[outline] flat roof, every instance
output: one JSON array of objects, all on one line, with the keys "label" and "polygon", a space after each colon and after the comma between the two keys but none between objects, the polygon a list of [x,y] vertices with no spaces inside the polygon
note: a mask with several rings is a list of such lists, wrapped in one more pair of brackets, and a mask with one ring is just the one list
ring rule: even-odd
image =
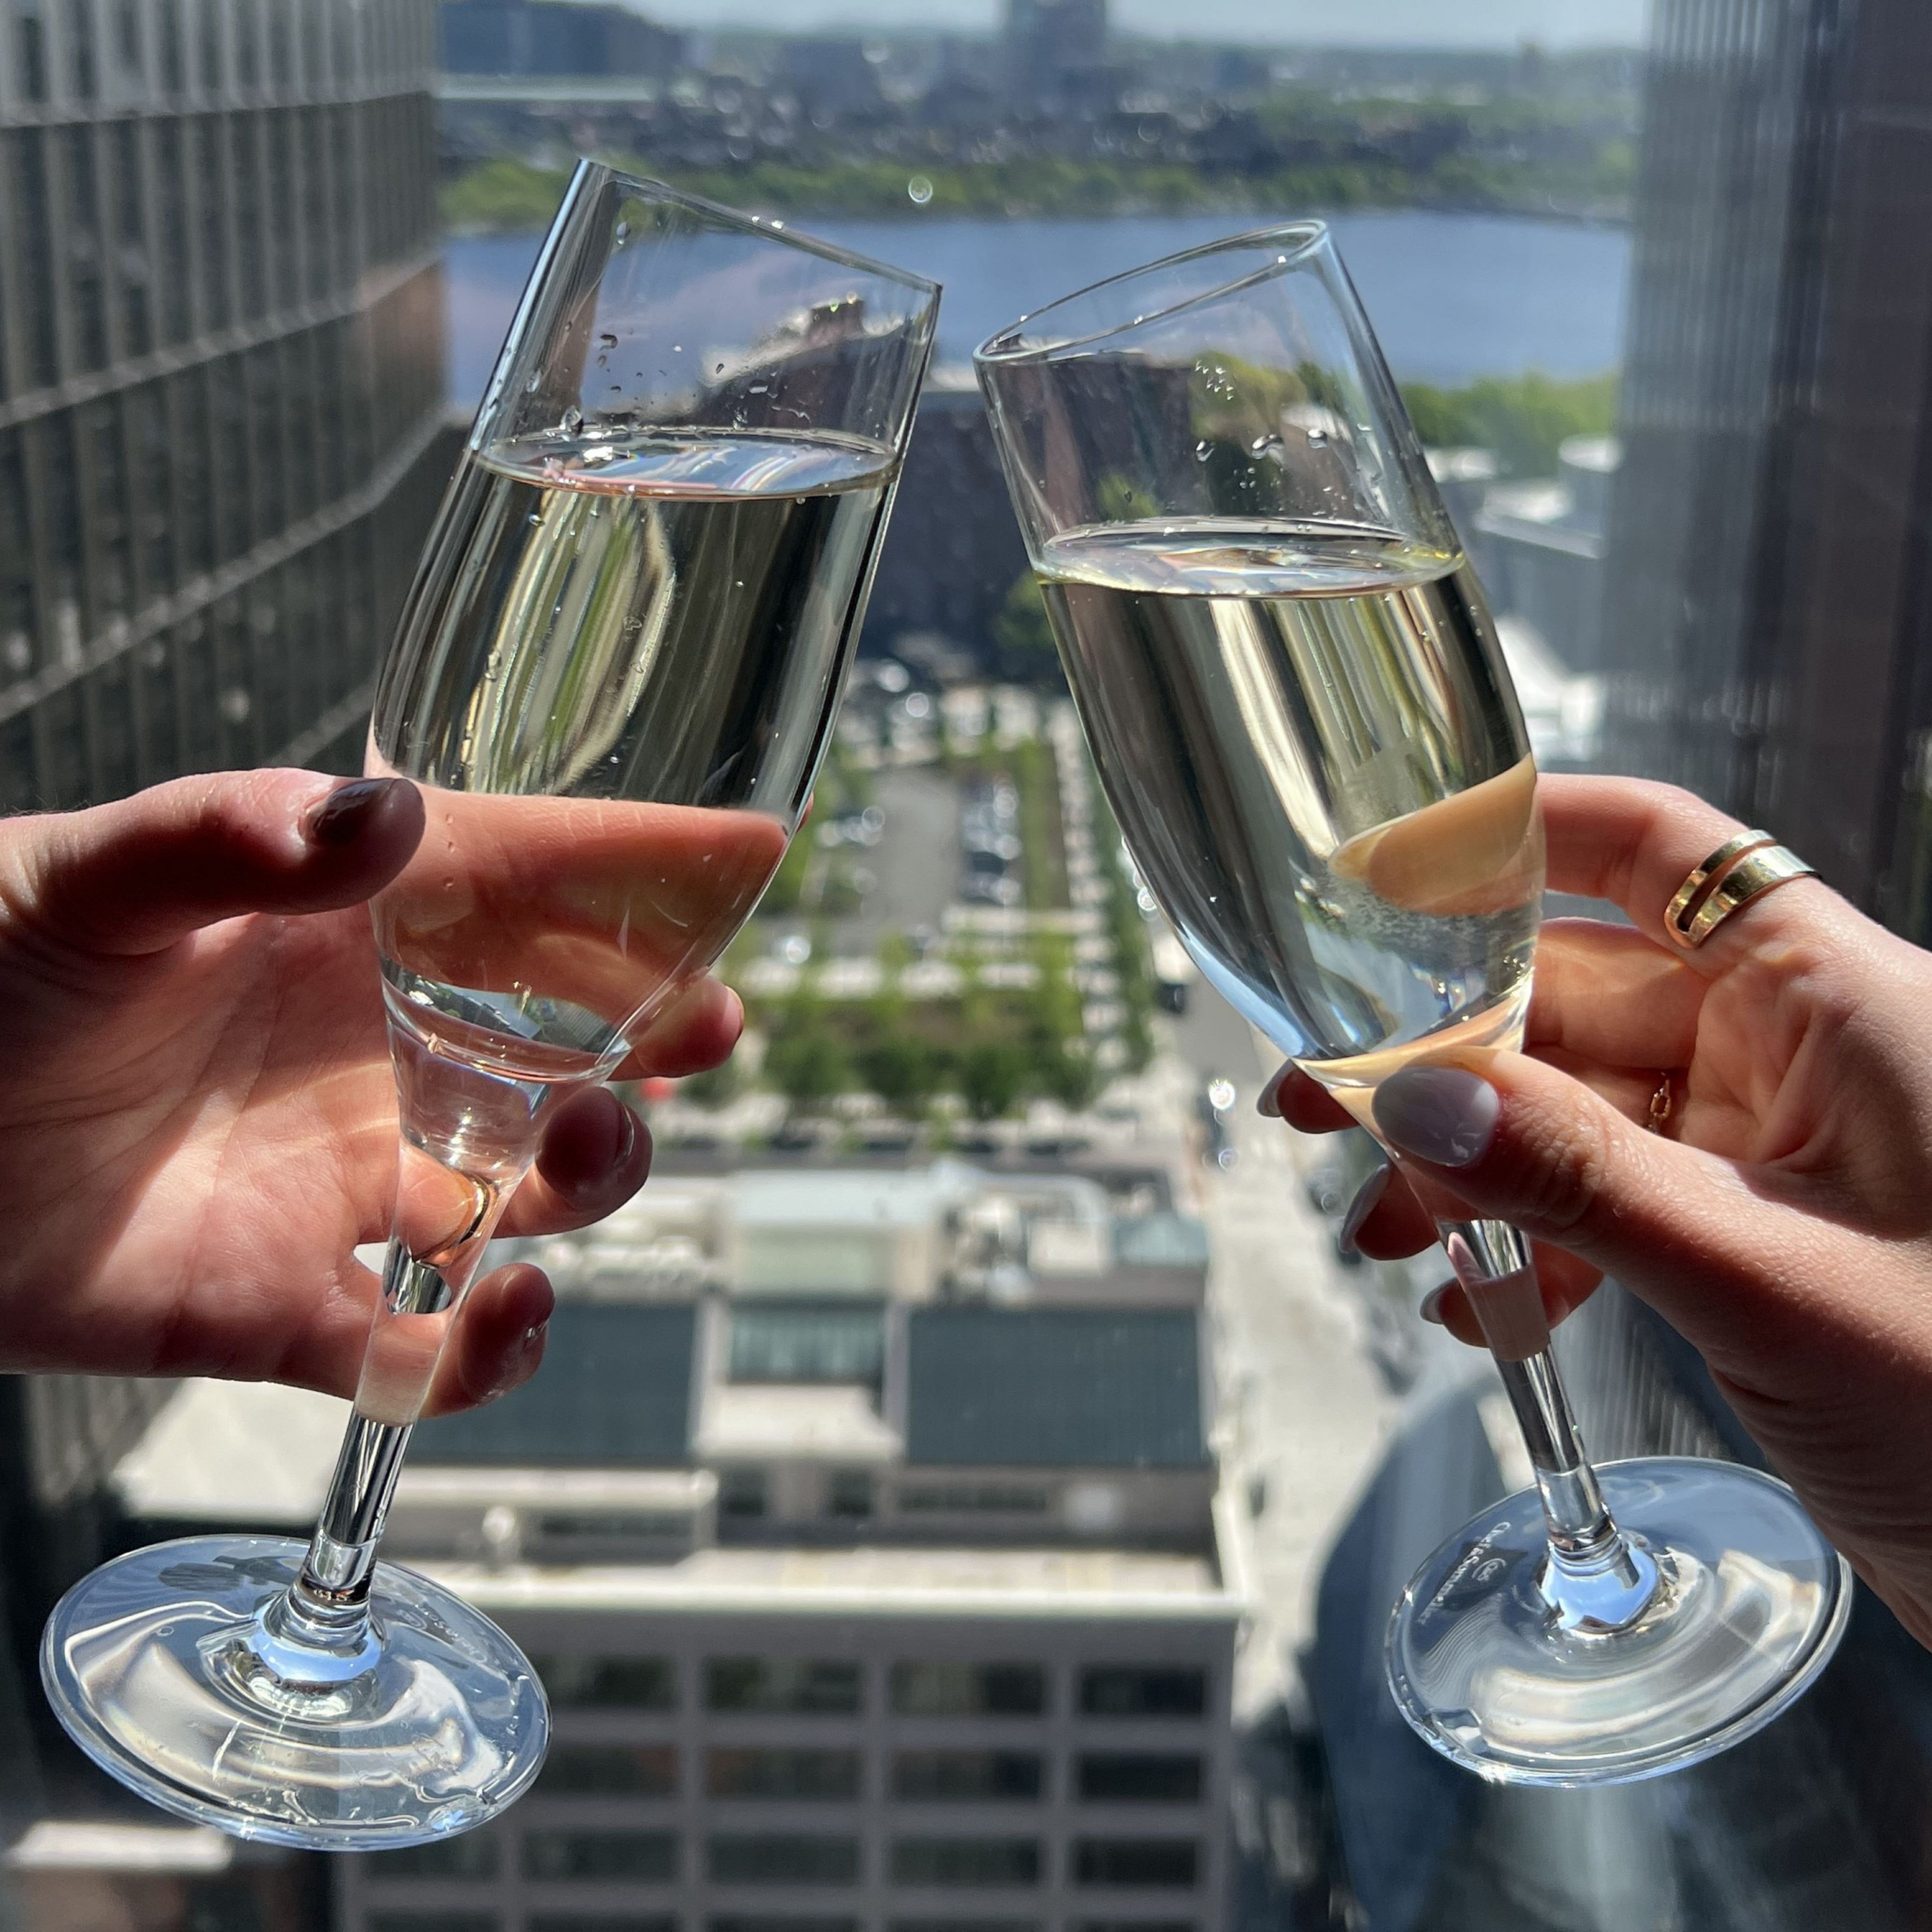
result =
[{"label": "flat roof", "polygon": [[915,1616],[1073,1618],[1126,1615],[1178,1620],[1231,1620],[1241,1612],[1239,1594],[1226,1588],[1214,1562],[1207,1556],[1110,1549],[924,1548],[898,1546],[818,1550],[791,1547],[712,1547],[667,1564],[561,1566],[418,1562],[415,1566],[491,1613],[552,1611]]},{"label": "flat roof", "polygon": [[869,1388],[842,1384],[810,1384],[720,1382],[706,1390],[693,1450],[700,1457],[728,1461],[800,1458],[819,1462],[827,1459],[872,1464],[896,1463],[904,1451],[899,1434],[879,1416]]}]

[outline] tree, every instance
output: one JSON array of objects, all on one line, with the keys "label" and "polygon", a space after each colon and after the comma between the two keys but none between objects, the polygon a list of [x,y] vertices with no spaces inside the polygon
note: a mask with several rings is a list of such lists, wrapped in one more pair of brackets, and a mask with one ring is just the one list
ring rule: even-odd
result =
[{"label": "tree", "polygon": [[1029,1056],[1022,1047],[1012,1040],[979,1040],[966,1049],[959,1061],[958,1083],[962,1098],[976,1120],[987,1121],[1013,1113],[1028,1088],[1031,1067]]},{"label": "tree", "polygon": [[846,1048],[823,1020],[814,1017],[800,1024],[788,1025],[772,1038],[766,1053],[765,1069],[768,1080],[794,1108],[806,1112],[813,1112],[853,1085],[853,1068]]},{"label": "tree", "polygon": [[1050,622],[1042,596],[1030,571],[1013,580],[993,625],[994,639],[1000,652],[1006,674],[1020,682],[1058,686],[1064,682]]},{"label": "tree", "polygon": [[938,1090],[944,1070],[939,1056],[928,1042],[905,1028],[880,1032],[858,1054],[858,1070],[866,1086],[896,1112],[905,1118],[917,1119],[925,1113]]}]

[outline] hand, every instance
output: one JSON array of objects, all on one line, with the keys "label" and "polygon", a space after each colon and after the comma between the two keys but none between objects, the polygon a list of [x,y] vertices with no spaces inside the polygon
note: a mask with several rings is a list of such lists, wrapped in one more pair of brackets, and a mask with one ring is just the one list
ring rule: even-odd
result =
[{"label": "hand", "polygon": [[[386,1235],[397,1166],[396,1111],[366,900],[402,868],[422,834],[421,797],[403,781],[341,782],[297,770],[267,770],[187,778],[82,813],[0,820],[0,1000],[8,1055],[0,1114],[0,1368],[278,1380],[346,1395],[354,1389],[377,1284],[352,1250]],[[648,1132],[607,1090],[583,1093],[559,1112],[500,1231],[528,1235],[583,1226],[606,1215],[641,1186],[650,1163]],[[540,1270],[518,1264],[477,1282],[440,1369],[429,1412],[470,1406],[516,1385],[536,1370],[554,1298]],[[635,1059],[655,1072],[681,1075],[716,1065],[730,1052],[742,1022],[735,994],[703,980],[639,1044]]]},{"label": "hand", "polygon": [[[1541,781],[1553,889],[1618,903],[1636,928],[1564,920],[1544,928],[1525,1054],[1473,1054],[1404,1071],[1377,1094],[1377,1127],[1429,1186],[1534,1237],[1546,1306],[1560,1320],[1608,1273],[1644,1299],[1699,1349],[1738,1416],[1831,1538],[1922,1641],[1932,1645],[1932,958],[1865,919],[1814,879],[1787,884],[1739,910],[1688,955],[1664,939],[1664,909],[1686,874],[1740,827],[1685,793],[1634,781],[1567,777]],[[1434,1230],[1400,1175],[1352,1216],[1361,1250],[1384,1258],[1419,1252]],[[1307,1132],[1352,1124],[1312,1079],[1290,1068],[1263,1103]],[[1480,1340],[1465,1292],[1453,1285],[1436,1292],[1435,1315],[1466,1342]],[[1668,1075],[1673,1101],[1664,1135],[1647,1130],[1652,1098]]]}]

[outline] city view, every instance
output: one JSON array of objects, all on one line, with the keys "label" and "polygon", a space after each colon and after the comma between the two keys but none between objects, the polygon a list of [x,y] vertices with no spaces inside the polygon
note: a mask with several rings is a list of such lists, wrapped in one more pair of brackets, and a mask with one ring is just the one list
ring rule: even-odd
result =
[{"label": "city view", "polygon": [[[1823,0],[1658,0],[1646,40],[1627,18],[1427,40],[1285,27],[1264,0],[1198,38],[1104,0],[1001,0],[970,26],[874,0],[853,21],[564,0],[0,0],[0,810],[74,809],[186,773],[274,764],[360,772],[376,677],[433,515],[575,157],[602,158],[943,281],[946,305],[853,670],[808,818],[719,972],[745,1002],[744,1042],[713,1072],[626,1082],[656,1148],[644,1190],[591,1228],[500,1244],[556,1288],[544,1368],[522,1389],[418,1428],[383,1550],[487,1610],[536,1664],[556,1718],[542,1777],[506,1819],[420,1850],[330,1858],[229,1839],[147,1809],[82,1760],[44,1708],[34,1645],[52,1600],[104,1556],[208,1528],[307,1534],[330,1477],[347,1404],[266,1384],[13,1375],[0,1383],[0,1903],[23,1932],[1543,1932],[1913,1927],[1932,1909],[1919,1842],[1932,1798],[1932,1663],[1869,1596],[1816,1692],[1736,1753],[1651,1784],[1587,1792],[1486,1786],[1430,1754],[1388,1699],[1382,1648],[1389,1606],[1428,1550],[1529,1473],[1493,1367],[1418,1315],[1442,1260],[1365,1261],[1342,1219],[1377,1157],[1364,1136],[1300,1137],[1256,1111],[1279,1056],[1204,980],[1128,858],[1068,694],[970,363],[977,340],[1057,294],[1170,251],[1308,214],[1330,220],[1497,623],[1540,767],[1663,776],[1796,836],[1833,884],[1922,944],[1932,934],[1932,656],[1920,644],[1932,239],[1894,268],[1874,237],[1932,212],[1932,37],[1909,0],[1871,0],[1855,28]],[[1558,1347],[1592,1453],[1761,1458],[1688,1346],[1612,1283],[1562,1329]]]}]

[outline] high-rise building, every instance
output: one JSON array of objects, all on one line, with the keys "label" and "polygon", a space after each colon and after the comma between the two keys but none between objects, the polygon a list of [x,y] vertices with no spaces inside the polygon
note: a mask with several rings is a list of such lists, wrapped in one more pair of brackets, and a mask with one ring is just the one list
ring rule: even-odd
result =
[{"label": "high-rise building", "polygon": [[[538,1244],[561,1294],[541,1376],[484,1410],[421,1424],[385,1537],[390,1556],[434,1574],[498,1618],[538,1664],[556,1719],[552,1755],[530,1798],[486,1829],[433,1848],[337,1862],[338,1932],[513,1932],[598,1922],[679,1932],[872,1932],[968,1920],[991,1927],[1220,1932],[1228,1904],[1235,1641],[1244,1608],[1244,1526],[1220,1487],[1202,1300],[1208,1262],[1199,1225],[1172,1211],[1164,1169],[1109,1176],[983,1171],[946,1161],[926,1168],[823,1168],[664,1177],[597,1229]],[[121,1466],[118,1492],[137,1520],[302,1524],[328,1473],[343,1405],[308,1395],[209,1382],[187,1384]]]},{"label": "high-rise building", "polygon": [[1914,0],[1661,0],[1654,18],[1636,210],[1635,274],[1621,409],[1624,460],[1612,499],[1603,662],[1611,675],[1609,764],[1675,779],[1790,839],[1838,886],[1920,938],[1932,934],[1932,13]]},{"label": "high-rise building", "polygon": [[627,7],[586,0],[443,0],[439,9],[441,66],[446,73],[503,76],[628,76],[668,74],[682,62],[684,35],[643,19]]},{"label": "high-rise building", "polygon": [[423,0],[0,0],[0,808],[71,806],[192,770],[276,763],[358,763],[372,678],[446,476],[433,103],[435,13]]},{"label": "high-rise building", "polygon": [[1042,106],[1084,106],[1095,104],[1094,92],[1104,80],[1107,35],[1106,0],[1008,0],[1004,34],[1010,88],[1016,99]]}]

